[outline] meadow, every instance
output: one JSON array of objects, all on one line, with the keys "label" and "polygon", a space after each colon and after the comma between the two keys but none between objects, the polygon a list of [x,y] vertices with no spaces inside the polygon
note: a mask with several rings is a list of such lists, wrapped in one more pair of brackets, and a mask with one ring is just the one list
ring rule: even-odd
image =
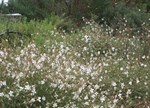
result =
[{"label": "meadow", "polygon": [[[0,37],[0,108],[150,108],[150,31],[143,33],[138,32],[133,35],[129,34],[129,28],[124,27],[113,37],[113,29],[109,28],[110,27],[105,28],[93,21],[87,21],[85,25],[76,30],[72,29],[70,24],[66,24],[65,26],[70,32],[61,29],[60,25],[62,26],[65,22],[63,19],[53,18],[53,20],[33,21],[28,22],[24,21],[9,23],[9,29],[19,31],[24,33],[21,37],[18,34],[4,35]],[[0,25],[0,32],[5,31],[7,22],[1,20]]]}]

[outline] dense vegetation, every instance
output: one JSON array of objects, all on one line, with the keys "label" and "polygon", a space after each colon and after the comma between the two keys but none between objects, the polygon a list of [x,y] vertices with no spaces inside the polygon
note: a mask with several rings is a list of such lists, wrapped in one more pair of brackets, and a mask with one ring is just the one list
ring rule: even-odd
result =
[{"label": "dense vegetation", "polygon": [[102,18],[105,18],[105,21],[111,25],[112,22],[115,23],[119,21],[123,18],[125,17],[126,18],[132,23],[139,26],[141,24],[141,20],[144,21],[150,10],[150,1],[148,0],[43,0],[9,0],[8,5],[9,6],[6,6],[2,3],[0,7],[2,13],[11,13],[16,12],[20,13],[25,16],[30,20],[31,19],[44,19],[49,17],[50,15],[55,14],[55,15],[68,17],[68,16],[72,19],[77,19],[81,20],[82,17],[90,18],[93,17],[100,22]]},{"label": "dense vegetation", "polygon": [[150,106],[150,41],[150,19],[148,11],[149,11],[149,0],[134,0],[130,1],[116,0],[114,3],[113,0],[74,0],[69,4],[66,5],[65,0],[9,0],[8,7],[2,3],[0,7],[2,13],[21,13],[24,17],[21,19],[7,19],[0,16],[0,32],[5,32],[7,28],[11,31],[18,31],[19,33],[9,33],[7,32],[0,36],[0,108],[149,108]]}]

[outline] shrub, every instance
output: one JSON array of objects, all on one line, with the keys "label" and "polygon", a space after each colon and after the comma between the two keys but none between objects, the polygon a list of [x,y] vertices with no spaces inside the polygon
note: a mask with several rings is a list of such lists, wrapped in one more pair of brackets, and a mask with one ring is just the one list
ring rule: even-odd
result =
[{"label": "shrub", "polygon": [[[102,24],[106,27],[111,27],[114,31],[114,35],[117,35],[116,31],[117,32],[123,32],[127,30],[128,31],[127,35],[128,34],[130,29],[132,30],[130,32],[134,33],[134,34],[140,31],[140,33],[145,33],[145,29],[146,25],[148,28],[150,24],[148,19],[149,17],[147,13],[145,13],[144,9],[139,9],[139,7],[135,5],[136,6],[129,6],[124,2],[118,2],[115,4],[113,4],[111,0],[105,1],[104,0],[102,4],[101,2],[103,1],[99,0],[95,0],[91,6],[92,6],[92,10],[95,15],[97,15],[96,20]],[[143,26],[144,23],[144,28]]]}]

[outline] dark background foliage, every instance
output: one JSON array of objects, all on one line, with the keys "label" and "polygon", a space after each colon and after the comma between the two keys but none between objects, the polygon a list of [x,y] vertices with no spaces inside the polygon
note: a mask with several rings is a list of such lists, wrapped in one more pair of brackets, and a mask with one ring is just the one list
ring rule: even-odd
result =
[{"label": "dark background foliage", "polygon": [[[57,15],[62,17],[69,17],[75,24],[80,25],[81,25],[83,17],[88,19],[92,18],[98,22],[103,24],[104,23],[109,26],[116,28],[116,24],[120,26],[121,26],[121,23],[125,21],[126,18],[127,22],[127,26],[132,27],[141,27],[144,21],[149,27],[149,19],[148,21],[150,14],[149,15],[150,7],[150,1],[148,0],[9,0],[7,7],[3,2],[0,6],[0,12],[3,13],[19,13],[26,17],[29,20],[33,19],[40,20],[47,18],[48,18],[53,15]],[[92,17],[95,16],[94,18]]]}]

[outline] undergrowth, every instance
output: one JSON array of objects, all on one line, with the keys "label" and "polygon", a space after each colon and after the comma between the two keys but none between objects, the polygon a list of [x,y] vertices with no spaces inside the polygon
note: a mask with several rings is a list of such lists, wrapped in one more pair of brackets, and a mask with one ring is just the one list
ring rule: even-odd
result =
[{"label": "undergrowth", "polygon": [[[9,36],[5,35],[0,38],[1,43],[0,44],[0,107],[3,108],[41,108],[119,108],[150,108],[150,72],[149,74],[150,66],[150,47],[149,32],[144,36],[129,36],[121,33],[117,36],[113,36],[110,28],[109,33],[96,23],[92,21],[87,22],[83,28],[75,31],[66,32],[65,30],[61,31],[57,29],[57,24],[47,20],[41,22],[35,21],[26,22],[26,21],[10,24],[9,28],[24,33],[31,34],[31,37],[25,36],[21,37],[12,34]],[[5,30],[5,21],[0,26],[0,31]]]}]

